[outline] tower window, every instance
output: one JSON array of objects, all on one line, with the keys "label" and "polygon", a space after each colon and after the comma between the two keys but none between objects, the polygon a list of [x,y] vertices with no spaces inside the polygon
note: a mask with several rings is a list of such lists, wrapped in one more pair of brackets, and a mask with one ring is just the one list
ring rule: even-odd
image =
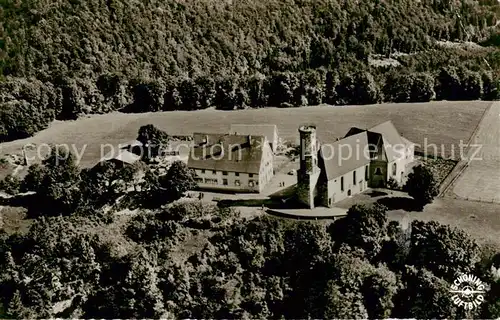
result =
[{"label": "tower window", "polygon": [[369,177],[369,168],[367,165],[365,168],[365,181],[368,181]]},{"label": "tower window", "polygon": [[356,185],[356,170],[354,170],[353,173],[353,185]]},{"label": "tower window", "polygon": [[344,177],[341,177],[340,184],[341,182],[341,190],[343,193],[344,189]]}]

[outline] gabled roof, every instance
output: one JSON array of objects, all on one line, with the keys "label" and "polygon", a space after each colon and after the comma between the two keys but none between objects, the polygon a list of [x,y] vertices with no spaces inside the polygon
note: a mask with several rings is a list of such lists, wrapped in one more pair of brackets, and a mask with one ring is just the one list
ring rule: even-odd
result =
[{"label": "gabled roof", "polygon": [[119,145],[120,149],[127,149],[135,147],[141,147],[143,145],[140,141],[136,140],[133,140],[126,143],[123,143]]},{"label": "gabled roof", "polygon": [[132,164],[140,160],[142,158],[141,157],[135,154],[121,148],[115,156],[113,150],[101,159],[101,163],[103,161],[115,160],[123,162],[128,164]]},{"label": "gabled roof", "polygon": [[375,132],[381,134],[384,138],[385,142],[393,146],[398,145],[404,145],[404,143],[399,133],[395,127],[390,120],[385,122],[384,122],[373,127],[369,129],[368,130],[368,131]]},{"label": "gabled roof", "polygon": [[415,144],[411,141],[402,136],[401,137],[401,138],[403,141],[407,146],[413,145]]},{"label": "gabled roof", "polygon": [[346,137],[364,132],[366,131],[366,129],[362,129],[355,127],[351,127],[347,134],[344,136]]},{"label": "gabled roof", "polygon": [[132,164],[140,160],[141,158],[141,157],[137,155],[126,150],[121,150],[121,151],[114,159],[121,161],[125,163]]},{"label": "gabled roof", "polygon": [[320,156],[324,164],[327,180],[331,180],[347,173],[353,170],[366,165],[370,164],[370,156],[368,146],[370,142],[367,131],[351,135],[335,142],[331,144],[323,144],[320,148]]},{"label": "gabled roof", "polygon": [[389,120],[371,128],[367,131],[375,132],[381,134],[383,138],[384,145],[384,149],[386,154],[387,160],[390,162],[400,158],[404,157],[404,152],[405,147],[412,143],[408,140],[401,137],[401,136],[391,121]]},{"label": "gabled roof", "polygon": [[378,154],[377,160],[383,160],[391,162],[404,156],[404,147],[414,144],[405,138],[401,137],[399,133],[391,121],[389,120],[366,130],[354,127],[351,128],[345,137],[365,131],[369,133],[369,138],[371,138],[369,143],[378,145],[380,145],[376,143],[376,138],[372,135],[377,135],[381,137],[383,144],[383,148],[385,156],[384,158],[381,158],[382,154]]},{"label": "gabled roof", "polygon": [[223,171],[258,174],[260,171],[261,162],[263,154],[263,147],[266,140],[264,136],[225,134],[193,133],[193,146],[190,152],[188,163],[188,167],[195,169],[201,169]]},{"label": "gabled roof", "polygon": [[275,137],[277,136],[277,126],[273,124],[231,124],[230,129],[230,134],[246,135],[258,135],[265,136],[269,142],[273,142]]}]

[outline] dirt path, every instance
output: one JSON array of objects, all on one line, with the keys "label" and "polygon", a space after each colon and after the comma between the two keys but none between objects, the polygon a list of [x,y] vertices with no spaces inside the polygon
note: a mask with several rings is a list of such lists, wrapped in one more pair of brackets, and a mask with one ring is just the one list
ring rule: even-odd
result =
[{"label": "dirt path", "polygon": [[469,200],[487,202],[500,202],[500,102],[495,102],[489,109],[481,121],[479,128],[473,139],[467,158],[468,165],[459,174],[453,185],[448,189],[454,191],[446,193],[454,197]]}]

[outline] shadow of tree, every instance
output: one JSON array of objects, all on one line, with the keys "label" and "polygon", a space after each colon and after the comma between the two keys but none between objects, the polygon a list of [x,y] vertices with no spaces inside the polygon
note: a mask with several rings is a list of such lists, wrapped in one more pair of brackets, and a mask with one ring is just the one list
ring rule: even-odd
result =
[{"label": "shadow of tree", "polygon": [[294,195],[295,195],[296,186],[295,184],[280,190],[268,196],[272,199],[283,198],[288,198],[293,196]]},{"label": "shadow of tree", "polygon": [[297,208],[298,204],[296,202],[293,198],[287,200],[280,198],[267,198],[265,199],[240,199],[232,200],[226,199],[217,201],[217,205],[220,207],[243,206],[248,207],[261,207],[263,206],[270,209],[290,209]]},{"label": "shadow of tree", "polygon": [[372,190],[371,192],[367,193],[366,194],[373,198],[382,196],[386,196],[389,194],[387,193],[382,191]]},{"label": "shadow of tree", "polygon": [[41,214],[39,199],[38,199],[36,194],[20,194],[7,198],[0,198],[0,205],[6,206],[17,207],[22,207],[27,209],[27,218],[35,218]]},{"label": "shadow of tree", "polygon": [[385,198],[378,199],[376,202],[387,207],[390,210],[402,210],[410,212],[413,211],[421,212],[424,208],[416,202],[413,198],[401,197],[383,197]]}]

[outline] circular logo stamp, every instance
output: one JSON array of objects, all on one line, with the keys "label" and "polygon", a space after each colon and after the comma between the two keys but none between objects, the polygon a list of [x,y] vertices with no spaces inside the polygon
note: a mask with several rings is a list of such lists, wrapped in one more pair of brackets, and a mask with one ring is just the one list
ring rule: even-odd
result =
[{"label": "circular logo stamp", "polygon": [[481,280],[477,277],[472,275],[464,274],[455,279],[451,287],[450,293],[455,294],[452,296],[452,300],[455,305],[462,307],[466,310],[471,310],[477,308],[484,300],[485,286]]}]

